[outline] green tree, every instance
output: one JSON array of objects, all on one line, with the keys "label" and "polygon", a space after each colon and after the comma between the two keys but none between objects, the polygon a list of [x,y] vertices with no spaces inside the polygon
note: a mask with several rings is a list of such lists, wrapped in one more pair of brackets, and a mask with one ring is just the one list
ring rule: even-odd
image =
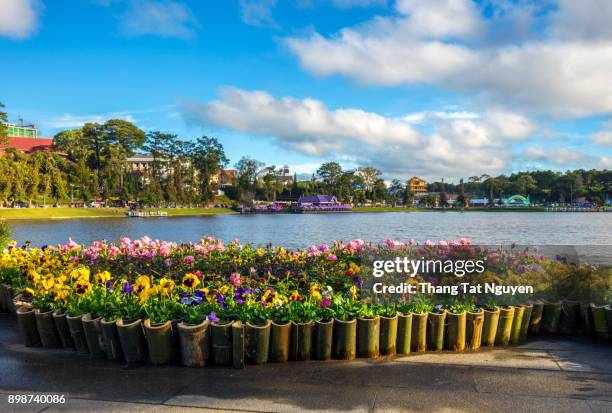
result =
[{"label": "green tree", "polygon": [[192,157],[193,163],[198,176],[198,186],[201,201],[206,205],[213,201],[215,193],[218,189],[218,183],[214,183],[212,178],[216,175],[219,176],[223,167],[227,165],[228,161],[222,145],[216,138],[204,136],[197,139],[193,148]]},{"label": "green tree", "polygon": [[328,162],[323,164],[316,170],[316,176],[323,182],[324,188],[327,191],[332,195],[337,195],[337,191],[338,181],[343,172],[340,164],[336,162]]},{"label": "green tree", "polygon": [[4,146],[8,144],[9,139],[8,138],[8,132],[5,123],[8,122],[8,116],[6,112],[2,111],[2,110],[5,106],[1,101],[0,104],[0,145]]},{"label": "green tree", "polygon": [[257,189],[258,182],[257,182],[259,174],[264,164],[261,162],[249,157],[242,157],[239,162],[235,164],[237,171],[237,183],[239,191],[240,200],[242,204],[248,206],[252,205]]}]

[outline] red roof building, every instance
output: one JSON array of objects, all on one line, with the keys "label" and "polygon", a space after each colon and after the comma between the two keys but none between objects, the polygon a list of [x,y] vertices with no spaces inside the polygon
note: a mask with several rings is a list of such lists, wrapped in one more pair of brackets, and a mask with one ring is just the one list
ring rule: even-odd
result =
[{"label": "red roof building", "polygon": [[9,141],[8,145],[4,145],[0,146],[0,154],[4,153],[5,149],[9,148],[13,148],[28,153],[39,151],[50,151],[52,144],[53,140],[48,138],[40,138],[18,137],[9,137]]}]

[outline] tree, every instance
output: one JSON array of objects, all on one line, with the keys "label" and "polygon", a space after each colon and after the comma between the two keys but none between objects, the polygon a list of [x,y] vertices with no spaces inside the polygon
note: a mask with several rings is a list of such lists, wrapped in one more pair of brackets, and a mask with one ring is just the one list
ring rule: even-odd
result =
[{"label": "tree", "polygon": [[193,163],[198,175],[198,184],[201,201],[206,204],[211,202],[214,198],[214,192],[218,189],[217,184],[212,182],[213,175],[220,175],[222,168],[227,165],[228,161],[222,146],[216,138],[204,136],[197,139],[193,149],[192,158]]},{"label": "tree", "polygon": [[413,205],[414,199],[414,192],[411,190],[409,185],[407,185],[404,194],[403,201],[404,205],[409,206]]},{"label": "tree", "polygon": [[9,141],[7,128],[5,124],[6,123],[8,122],[8,117],[7,113],[1,110],[5,107],[3,103],[1,101],[0,104],[0,145],[4,146],[8,144]]},{"label": "tree", "polygon": [[51,176],[52,176],[51,181],[51,196],[55,199],[56,203],[60,203],[62,199],[64,199],[68,196],[67,192],[67,188],[66,181],[62,175],[61,171],[57,168],[53,168]]},{"label": "tree", "polygon": [[460,181],[459,194],[456,201],[457,206],[464,207],[466,206],[467,202],[466,203],[465,191],[465,187],[463,178],[461,178]]},{"label": "tree", "polygon": [[257,189],[257,179],[262,167],[265,164],[249,157],[242,157],[239,162],[235,164],[237,171],[237,183],[240,199],[243,205],[251,206],[252,205]]},{"label": "tree", "polygon": [[88,157],[91,149],[86,146],[82,129],[74,129],[72,130],[67,130],[57,133],[53,138],[53,142],[52,147],[54,151],[66,153],[69,160],[73,162],[77,162]]},{"label": "tree", "polygon": [[342,168],[340,164],[336,162],[328,162],[323,164],[316,170],[316,176],[321,179],[323,183],[326,190],[332,195],[337,195],[336,191],[337,191],[338,180],[342,173]]}]

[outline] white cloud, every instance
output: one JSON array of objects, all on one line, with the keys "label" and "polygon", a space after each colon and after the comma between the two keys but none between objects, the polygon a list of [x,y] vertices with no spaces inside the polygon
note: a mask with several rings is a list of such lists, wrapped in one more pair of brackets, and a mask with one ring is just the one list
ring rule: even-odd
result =
[{"label": "white cloud", "polygon": [[612,147],[612,131],[600,131],[602,132],[595,133],[592,137],[592,142],[597,145],[604,146],[608,146]]},{"label": "white cloud", "polygon": [[612,2],[605,0],[558,0],[559,5],[558,10],[553,17],[553,25],[551,30],[556,37],[568,39],[601,40],[608,40],[612,39],[612,25],[609,23],[612,15]]},{"label": "white cloud", "polygon": [[552,148],[548,149],[538,145],[532,145],[525,150],[525,157],[532,160],[541,162],[545,165],[549,166],[551,165],[558,168],[574,168],[583,167],[590,168],[607,169],[612,167],[612,157],[606,156],[598,156],[587,154],[581,151],[572,149],[565,147]]},{"label": "white cloud", "polygon": [[362,7],[385,6],[387,2],[386,0],[333,0],[334,6],[340,9],[345,9]]},{"label": "white cloud", "polygon": [[39,11],[42,7],[40,0],[0,0],[0,36],[4,36],[15,39],[24,39],[35,33],[38,28]]},{"label": "white cloud", "polygon": [[86,123],[102,123],[110,119],[122,119],[136,124],[138,121],[132,114],[125,112],[115,112],[101,115],[75,115],[67,113],[60,116],[43,121],[44,127],[51,129],[65,129],[78,128],[82,126]]},{"label": "white cloud", "polygon": [[[589,0],[584,3],[585,11],[575,15],[571,11],[583,7],[583,2],[561,1],[557,11],[542,33],[532,34],[529,27],[522,29],[527,37],[513,43],[501,42],[497,39],[491,39],[491,25],[500,19],[527,20],[524,16],[518,18],[514,8],[510,8],[510,17],[495,12],[493,20],[484,19],[477,8],[477,3],[469,0],[435,0],[429,1],[397,0],[395,17],[377,17],[361,25],[344,28],[334,35],[327,37],[314,33],[305,37],[292,37],[285,40],[289,48],[297,55],[302,66],[307,70],[319,75],[341,74],[363,83],[379,85],[430,84],[447,89],[475,94],[500,106],[512,107],[519,104],[521,109],[570,118],[612,113],[612,42],[606,40],[612,39],[612,6],[607,2]],[[591,27],[590,18],[596,14],[595,24],[602,26],[601,30]],[[506,5],[505,1],[484,3],[499,7]]]},{"label": "white cloud", "polygon": [[126,10],[121,18],[120,25],[120,31],[128,36],[152,35],[161,37],[176,38],[187,40],[192,39],[195,35],[195,30],[199,27],[199,23],[188,6],[181,2],[166,0],[130,0]]},{"label": "white cloud", "polygon": [[482,116],[478,113],[466,111],[422,111],[407,114],[402,117],[402,120],[414,124],[419,124],[428,121],[434,120],[437,118],[453,120],[457,120],[461,119],[466,120],[473,119],[477,119]]},{"label": "white cloud", "polygon": [[[473,174],[505,172],[511,160],[511,143],[518,139],[524,139],[536,126],[520,115],[495,111],[479,114],[457,111],[458,116],[450,116],[442,111],[443,116],[427,115],[426,120],[433,132],[427,135],[412,126],[411,121],[403,117],[390,117],[356,108],[344,108],[330,109],[322,102],[313,98],[298,99],[291,97],[277,98],[266,92],[227,88],[222,90],[219,99],[204,103],[189,102],[184,105],[184,113],[187,118],[206,127],[215,126],[268,139],[276,146],[316,158],[335,159],[350,159],[353,165],[374,165],[394,177],[408,177],[416,173],[426,177],[455,176],[466,176]],[[500,120],[511,120],[519,125],[515,127],[500,127]]]},{"label": "white cloud", "polygon": [[240,0],[240,10],[242,21],[246,24],[258,27],[275,28],[279,27],[272,15],[272,9],[276,6],[277,0]]}]

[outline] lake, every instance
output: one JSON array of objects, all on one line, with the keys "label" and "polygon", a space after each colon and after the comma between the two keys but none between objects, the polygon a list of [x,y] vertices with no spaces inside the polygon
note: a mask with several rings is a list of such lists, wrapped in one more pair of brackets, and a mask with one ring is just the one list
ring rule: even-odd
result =
[{"label": "lake", "polygon": [[359,238],[372,241],[383,241],[388,238],[399,240],[415,239],[421,243],[428,239],[433,241],[470,238],[474,244],[493,244],[564,245],[597,246],[606,256],[612,249],[612,213],[491,212],[427,212],[412,212],[327,214],[228,215],[151,218],[114,218],[92,219],[8,221],[14,232],[14,237],[21,242],[27,240],[37,245],[64,243],[70,237],[79,243],[88,243],[99,239],[117,240],[121,237],[137,238],[145,235],[154,238],[176,241],[195,241],[206,235],[211,235],[227,241],[234,239],[260,244],[269,242],[291,248],[304,248],[310,244]]}]

